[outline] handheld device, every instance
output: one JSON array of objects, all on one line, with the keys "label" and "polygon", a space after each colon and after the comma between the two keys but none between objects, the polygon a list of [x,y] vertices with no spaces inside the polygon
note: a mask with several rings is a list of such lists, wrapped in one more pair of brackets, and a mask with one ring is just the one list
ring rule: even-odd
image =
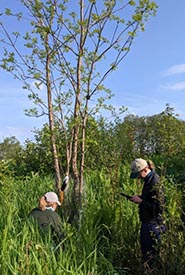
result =
[{"label": "handheld device", "polygon": [[132,198],[132,196],[122,193],[119,194],[121,195],[128,199],[128,200]]}]

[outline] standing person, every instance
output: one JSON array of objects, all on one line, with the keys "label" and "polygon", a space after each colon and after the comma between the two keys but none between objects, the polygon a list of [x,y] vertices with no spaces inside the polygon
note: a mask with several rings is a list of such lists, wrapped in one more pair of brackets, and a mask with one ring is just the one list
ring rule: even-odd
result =
[{"label": "standing person", "polygon": [[61,206],[61,204],[56,193],[54,192],[47,192],[46,194],[42,196],[39,200],[39,206],[30,211],[29,217],[33,218],[38,224],[38,225],[42,232],[47,233],[45,232],[49,232],[50,229],[51,231],[51,235],[55,245],[58,245],[62,240],[63,235],[61,218],[60,217],[56,211],[58,206]]},{"label": "standing person", "polygon": [[163,215],[164,201],[164,191],[160,184],[160,179],[157,173],[155,172],[153,163],[151,161],[147,161],[141,158],[137,158],[132,162],[131,167],[131,171],[130,178],[139,178],[143,179],[144,183],[141,195],[135,195],[131,197],[130,201],[134,203],[139,205],[139,215],[141,223],[140,236],[141,250],[143,257],[145,270],[152,271],[153,267],[154,258],[157,252],[156,244],[160,241],[160,236],[162,231],[164,231]]}]

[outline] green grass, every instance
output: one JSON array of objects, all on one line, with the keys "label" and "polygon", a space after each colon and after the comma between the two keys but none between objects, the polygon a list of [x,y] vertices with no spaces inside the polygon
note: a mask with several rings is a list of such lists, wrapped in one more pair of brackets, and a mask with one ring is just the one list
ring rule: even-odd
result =
[{"label": "green grass", "polygon": [[[103,275],[142,275],[142,270],[139,237],[139,226],[138,207],[125,199],[118,194],[123,191],[129,194],[139,193],[143,185],[130,182],[128,169],[125,167],[120,173],[118,182],[110,182],[109,177],[102,172],[93,172],[90,176],[86,176],[86,191],[84,196],[83,207],[81,214],[81,221],[79,229],[69,224],[65,220],[70,205],[67,199],[62,212],[64,217],[63,222],[65,237],[63,241],[65,247],[64,251],[60,248],[56,250],[49,235],[45,238],[40,234],[38,228],[31,223],[27,218],[30,210],[36,206],[38,202],[38,198],[45,192],[49,190],[53,190],[53,180],[50,178],[39,178],[38,174],[24,179],[4,178],[2,184],[0,191],[1,204],[0,213],[0,270],[2,275],[35,275]],[[164,180],[166,192],[166,222],[167,230],[162,239],[160,254],[160,258],[158,258],[156,274],[165,275],[184,275],[185,251],[184,228],[180,218],[181,212],[182,194],[171,180]]]}]

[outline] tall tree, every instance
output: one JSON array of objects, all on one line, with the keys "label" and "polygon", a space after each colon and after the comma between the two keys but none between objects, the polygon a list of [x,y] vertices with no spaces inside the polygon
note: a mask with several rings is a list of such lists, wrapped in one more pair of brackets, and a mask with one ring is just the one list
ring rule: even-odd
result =
[{"label": "tall tree", "polygon": [[[30,91],[29,96],[40,109],[34,108],[27,114],[38,116],[47,114],[49,119],[51,144],[56,178],[56,187],[60,190],[61,180],[61,175],[55,135],[55,122],[59,121],[61,129],[66,141],[66,174],[72,173],[74,181],[74,196],[80,203],[84,182],[83,177],[84,173],[85,159],[86,128],[89,115],[95,115],[99,109],[106,106],[106,100],[111,98],[112,94],[103,84],[110,73],[116,70],[129,51],[137,32],[144,29],[144,24],[150,15],[155,15],[157,6],[153,1],[145,0],[133,1],[99,0],[81,0],[77,1],[69,0],[16,0],[23,5],[22,12],[16,12],[6,9],[6,15],[18,19],[17,32],[10,33],[7,26],[2,21],[0,26],[4,36],[1,41],[5,44],[3,57],[1,61],[1,67],[10,72],[24,83],[24,88]],[[74,117],[70,134],[66,128],[70,116]],[[43,96],[42,86],[46,92]]]}]

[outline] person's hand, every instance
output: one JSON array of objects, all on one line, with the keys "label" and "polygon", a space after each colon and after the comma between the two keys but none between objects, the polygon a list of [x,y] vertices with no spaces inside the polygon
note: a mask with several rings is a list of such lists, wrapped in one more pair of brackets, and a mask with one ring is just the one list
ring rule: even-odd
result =
[{"label": "person's hand", "polygon": [[68,176],[64,176],[66,177],[64,178],[62,183],[61,190],[61,191],[65,192],[63,191],[67,190],[69,181],[69,177]]},{"label": "person's hand", "polygon": [[136,204],[140,204],[142,201],[143,200],[139,197],[141,196],[135,195],[131,197],[130,200],[131,201],[135,203]]}]

